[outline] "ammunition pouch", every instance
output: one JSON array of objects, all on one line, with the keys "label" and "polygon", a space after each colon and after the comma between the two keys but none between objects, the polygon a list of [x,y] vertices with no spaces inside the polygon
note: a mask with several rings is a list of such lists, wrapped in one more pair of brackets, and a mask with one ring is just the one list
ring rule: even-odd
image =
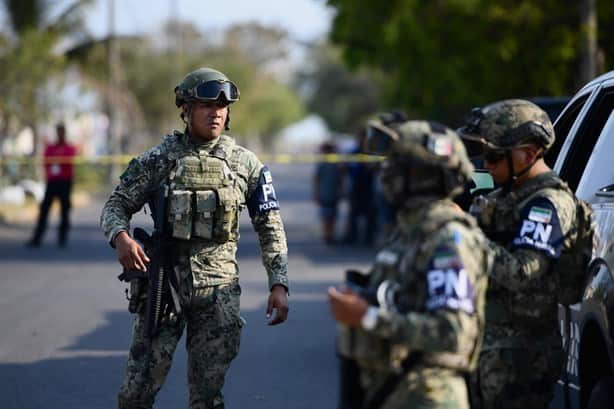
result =
[{"label": "ammunition pouch", "polygon": [[169,230],[173,238],[184,240],[200,239],[220,243],[224,243],[237,238],[240,199],[236,189],[232,186],[218,188],[214,190],[171,190],[169,197],[168,216]]},{"label": "ammunition pouch", "polygon": [[221,242],[225,242],[231,240],[236,239],[236,232],[238,228],[239,204],[239,198],[234,187],[233,186],[219,188],[217,191],[218,204],[216,210],[216,214],[214,228],[214,240]]},{"label": "ammunition pouch", "polygon": [[173,190],[169,196],[168,213],[168,218],[171,236],[174,238],[184,240],[190,240],[192,233],[192,192],[187,190]]},{"label": "ammunition pouch", "polygon": [[211,191],[196,191],[196,213],[194,225],[194,232],[196,236],[206,239],[213,239],[214,235],[214,220],[216,211],[217,203],[215,192]]},{"label": "ammunition pouch", "polygon": [[175,167],[170,171],[169,178],[168,211],[166,217],[169,237],[181,240],[200,240],[217,243],[224,243],[238,239],[238,221],[242,203],[245,199],[241,190],[235,171],[237,165],[234,161],[238,156],[234,154],[234,142],[230,137],[222,136],[216,146],[212,148],[210,152],[201,151],[197,153],[191,153],[177,158]]}]

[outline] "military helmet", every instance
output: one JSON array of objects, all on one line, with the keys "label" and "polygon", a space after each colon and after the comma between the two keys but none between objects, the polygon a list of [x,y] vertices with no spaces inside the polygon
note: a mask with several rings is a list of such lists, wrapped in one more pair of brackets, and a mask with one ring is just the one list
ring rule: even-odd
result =
[{"label": "military helmet", "polygon": [[[385,191],[387,190],[385,172],[396,174],[397,181],[389,181],[394,186],[395,194],[385,194],[392,201],[402,200],[400,196],[415,195],[442,196],[454,196],[462,191],[466,182],[470,180],[473,170],[473,166],[469,160],[463,143],[454,131],[439,123],[428,121],[408,121],[398,124],[389,126],[383,125],[381,121],[369,121],[367,127],[367,135],[365,143],[365,150],[372,154],[386,155],[387,159],[382,175],[382,183]],[[395,167],[399,168],[396,172],[386,168]],[[399,177],[412,180],[398,181]]]},{"label": "military helmet", "polygon": [[555,140],[554,129],[547,113],[539,107],[530,101],[518,99],[510,99],[493,103],[483,108],[473,108],[470,120],[462,127],[458,131],[463,138],[479,142],[489,148],[496,150],[507,150],[535,143],[547,150],[552,146]]},{"label": "military helmet", "polygon": [[185,77],[174,89],[176,106],[180,108],[185,102],[196,101],[216,101],[220,99],[224,100],[229,104],[238,101],[240,96],[239,90],[233,82],[229,80],[227,76],[219,71],[208,67],[203,67],[189,73]]}]

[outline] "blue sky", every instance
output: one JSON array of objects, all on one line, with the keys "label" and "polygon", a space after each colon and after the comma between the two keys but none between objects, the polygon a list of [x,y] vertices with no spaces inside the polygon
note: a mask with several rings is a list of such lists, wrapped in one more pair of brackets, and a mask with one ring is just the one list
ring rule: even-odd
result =
[{"label": "blue sky", "polygon": [[[115,0],[116,16],[116,28],[119,34],[131,34],[155,31],[157,26],[170,16],[193,22],[202,30],[222,28],[230,24],[255,20],[264,24],[280,26],[288,31],[294,39],[311,40],[327,35],[333,14],[331,9],[326,7],[325,0],[220,0],[216,1],[206,0]],[[96,37],[107,35],[109,24],[109,0],[97,0],[86,12],[87,29]]]}]

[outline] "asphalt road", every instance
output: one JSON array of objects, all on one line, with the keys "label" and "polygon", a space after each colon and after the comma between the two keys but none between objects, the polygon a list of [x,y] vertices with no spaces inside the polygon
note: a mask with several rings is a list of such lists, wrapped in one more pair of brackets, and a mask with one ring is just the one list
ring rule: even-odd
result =
[{"label": "asphalt road", "polygon": [[[88,206],[74,210],[69,248],[59,249],[55,244],[57,217],[53,213],[43,248],[27,249],[24,244],[31,232],[31,225],[0,225],[0,409],[32,409],[115,408],[116,395],[123,378],[130,336],[132,317],[127,311],[123,284],[116,279],[119,267],[97,224],[102,201],[95,200]],[[374,254],[370,247],[327,246],[320,244],[316,209],[310,201],[311,165],[273,165],[272,169],[286,227],[290,256],[290,315],[287,324],[267,328],[265,318],[266,276],[260,260],[257,239],[247,217],[243,215],[239,250],[242,314],[247,322],[242,335],[241,352],[229,371],[224,391],[228,408],[255,409],[267,408],[316,409],[334,408],[337,397],[337,368],[334,350],[335,325],[329,315],[325,297],[327,287],[339,283],[344,270],[350,268],[367,269]],[[155,408],[187,408],[186,353],[182,342],[176,353],[171,372],[156,402]],[[135,225],[149,226],[147,216],[138,213]]]}]

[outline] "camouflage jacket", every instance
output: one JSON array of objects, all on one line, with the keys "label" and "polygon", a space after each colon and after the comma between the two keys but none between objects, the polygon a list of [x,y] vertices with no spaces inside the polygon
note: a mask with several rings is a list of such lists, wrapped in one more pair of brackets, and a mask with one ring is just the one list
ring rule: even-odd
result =
[{"label": "camouflage jacket", "polygon": [[574,245],[573,229],[576,218],[576,202],[571,192],[554,172],[547,172],[529,180],[505,194],[502,190],[493,191],[480,206],[478,221],[491,240],[489,244],[494,254],[494,264],[490,274],[491,278],[487,295],[486,316],[485,348],[510,347],[525,347],[536,342],[552,345],[558,343],[557,314],[557,305],[561,279],[559,272],[564,266],[559,267],[557,261]]},{"label": "camouflage jacket", "polygon": [[[253,210],[249,205],[262,196],[264,178],[270,184],[270,174],[253,152],[234,144],[232,138],[223,135],[215,140],[201,144],[190,142],[189,135],[175,131],[173,135],[168,135],[161,144],[150,149],[131,161],[127,168],[120,178],[120,183],[115,189],[104,206],[101,216],[101,225],[109,242],[121,231],[130,232],[130,216],[140,210],[147,201],[150,193],[158,189],[161,184],[167,183],[170,173],[176,168],[178,159],[188,155],[197,156],[210,154],[222,140],[232,147],[228,155],[229,167],[236,177],[238,188],[241,193],[239,208],[249,207],[252,224],[259,237],[261,252],[264,266],[268,275],[269,288],[277,284],[281,284],[288,288],[287,270],[287,247],[285,234],[279,210],[275,207],[263,211]],[[176,243],[180,250],[177,262],[184,278],[191,273],[195,289],[232,282],[238,278],[238,265],[236,259],[238,235],[238,233],[225,243],[191,240],[186,243]]]},{"label": "camouflage jacket", "polygon": [[484,303],[487,284],[487,273],[491,260],[485,239],[472,218],[464,214],[450,200],[439,200],[417,209],[401,211],[398,218],[399,225],[388,243],[378,252],[370,277],[369,288],[377,288],[386,279],[399,285],[393,308],[380,306],[372,329],[358,328],[350,338],[340,337],[340,342],[349,341],[346,345],[340,345],[340,352],[358,360],[363,367],[384,370],[398,368],[402,360],[412,352],[420,352],[423,364],[462,370],[471,370],[476,362],[484,321]]}]

